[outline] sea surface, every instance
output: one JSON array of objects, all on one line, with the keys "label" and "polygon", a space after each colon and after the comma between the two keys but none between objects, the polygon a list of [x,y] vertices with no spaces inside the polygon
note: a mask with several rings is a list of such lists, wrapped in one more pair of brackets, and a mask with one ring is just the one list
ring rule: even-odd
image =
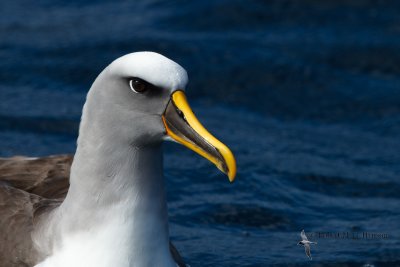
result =
[{"label": "sea surface", "polygon": [[[86,94],[97,75],[115,58],[133,51],[152,50],[166,55],[186,68],[190,79],[187,94],[193,109],[205,126],[232,149],[237,158],[238,176],[233,184],[205,159],[177,144],[165,144],[165,171],[167,183],[171,238],[191,267],[283,266],[400,266],[400,1],[293,0],[257,1],[222,0],[182,1],[139,0],[135,1],[113,1],[1,0],[0,5],[0,157],[17,155],[40,156],[55,154],[74,153],[79,121]],[[302,247],[297,245],[302,228],[318,244],[312,247],[313,261],[308,260]]]}]

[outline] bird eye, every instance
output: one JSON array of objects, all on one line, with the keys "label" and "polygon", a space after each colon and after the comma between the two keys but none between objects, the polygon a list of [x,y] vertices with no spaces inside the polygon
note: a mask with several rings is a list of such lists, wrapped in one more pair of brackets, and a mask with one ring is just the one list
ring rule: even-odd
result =
[{"label": "bird eye", "polygon": [[147,84],[143,81],[137,78],[134,78],[129,80],[129,85],[132,91],[134,91],[136,93],[142,93],[146,91],[147,89]]}]

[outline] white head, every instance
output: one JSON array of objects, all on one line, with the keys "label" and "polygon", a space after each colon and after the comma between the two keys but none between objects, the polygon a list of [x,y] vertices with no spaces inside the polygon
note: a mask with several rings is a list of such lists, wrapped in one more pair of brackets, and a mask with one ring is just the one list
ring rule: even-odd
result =
[{"label": "white head", "polygon": [[82,123],[91,135],[105,140],[138,147],[143,147],[160,143],[168,136],[205,157],[215,164],[233,180],[236,171],[235,160],[230,150],[205,130],[195,117],[186,100],[184,93],[188,80],[187,72],[177,63],[159,54],[152,52],[138,52],[129,54],[115,60],[99,75],[89,91],[83,114]]}]

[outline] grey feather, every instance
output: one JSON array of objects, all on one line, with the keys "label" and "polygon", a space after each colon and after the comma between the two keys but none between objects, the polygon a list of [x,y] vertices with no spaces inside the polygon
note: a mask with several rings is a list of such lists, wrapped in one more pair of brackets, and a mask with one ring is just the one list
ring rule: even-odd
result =
[{"label": "grey feather", "polygon": [[305,252],[309,259],[312,260],[310,248],[310,245],[308,244],[304,244]]},{"label": "grey feather", "polygon": [[[68,155],[53,156],[35,159],[22,157],[6,158],[0,158],[0,267],[32,267],[40,260],[38,253],[34,248],[32,240],[30,236],[35,224],[41,215],[45,215],[59,205],[65,197],[69,187],[69,178],[72,156]],[[178,251],[170,241],[170,250],[173,258],[179,267],[187,267]]]},{"label": "grey feather", "polygon": [[300,234],[303,241],[308,241],[307,237],[304,230],[302,230],[301,234]]}]

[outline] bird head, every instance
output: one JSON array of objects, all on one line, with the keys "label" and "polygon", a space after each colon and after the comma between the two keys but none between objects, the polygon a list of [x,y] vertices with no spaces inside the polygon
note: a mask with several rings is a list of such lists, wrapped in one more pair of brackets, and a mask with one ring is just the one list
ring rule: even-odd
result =
[{"label": "bird head", "polygon": [[[236,173],[236,165],[234,157],[230,149],[207,131],[198,120],[190,107],[186,98],[185,91],[188,79],[186,70],[173,61],[159,54],[152,52],[137,52],[120,57],[110,64],[96,79],[88,95],[87,105],[95,106],[86,110],[96,110],[96,112],[104,112],[102,126],[112,130],[113,137],[136,147],[141,147],[159,143],[165,140],[171,140],[179,143],[199,154],[213,163],[222,171],[228,175],[230,181],[233,181]],[[95,114],[87,114],[87,116],[95,117]],[[111,108],[113,112],[109,112]]]}]

